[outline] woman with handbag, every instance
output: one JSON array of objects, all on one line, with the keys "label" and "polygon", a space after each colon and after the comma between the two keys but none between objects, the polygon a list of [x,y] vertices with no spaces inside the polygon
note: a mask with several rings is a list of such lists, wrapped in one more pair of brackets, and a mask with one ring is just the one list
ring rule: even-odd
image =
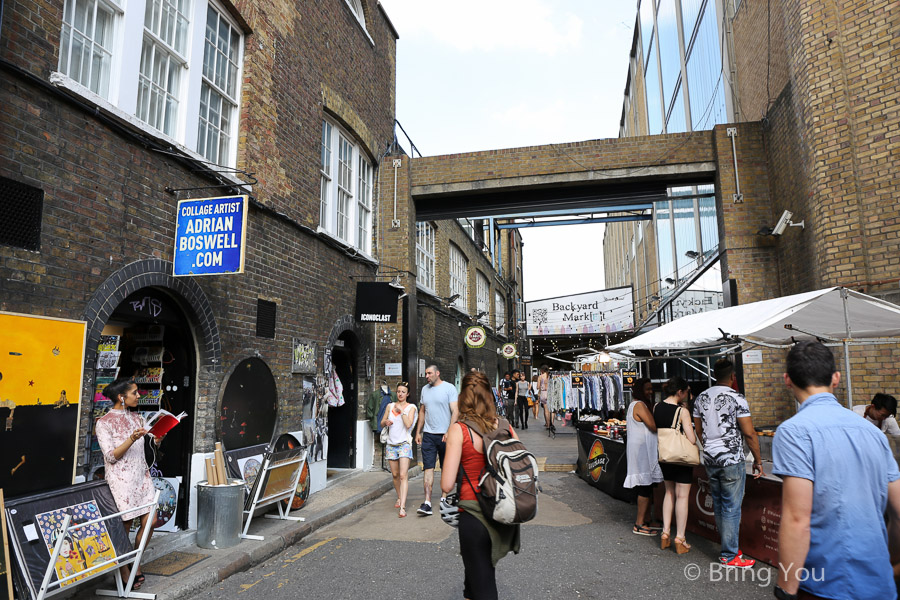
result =
[{"label": "woman with handbag", "polygon": [[408,471],[410,462],[412,458],[412,444],[411,431],[416,422],[418,413],[415,406],[407,402],[409,391],[408,382],[399,382],[396,392],[398,401],[390,404],[385,410],[381,425],[387,429],[387,438],[385,448],[385,456],[389,463],[397,496],[395,507],[399,509],[398,518],[408,516],[405,509],[408,492]]},{"label": "woman with handbag", "polygon": [[[685,541],[685,533],[693,468],[692,464],[699,464],[699,452],[696,446],[696,437],[688,410],[685,407],[691,395],[689,384],[681,377],[676,376],[667,381],[663,388],[665,399],[654,407],[653,416],[658,428],[658,441],[660,457],[660,467],[663,474],[665,489],[663,505],[663,530],[661,536],[661,548],[666,549],[672,544],[671,527],[673,509],[675,514],[676,532],[674,539],[675,550],[679,554],[688,553],[692,546]],[[676,460],[679,462],[664,462],[664,460]]]}]

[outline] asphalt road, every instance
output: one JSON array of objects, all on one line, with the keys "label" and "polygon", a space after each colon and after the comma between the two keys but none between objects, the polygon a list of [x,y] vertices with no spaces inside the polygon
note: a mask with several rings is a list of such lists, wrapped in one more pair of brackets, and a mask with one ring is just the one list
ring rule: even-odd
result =
[{"label": "asphalt road", "polygon": [[[540,497],[538,518],[523,527],[521,554],[504,557],[497,568],[500,597],[527,600],[604,598],[727,598],[731,600],[770,598],[777,574],[767,566],[741,571],[719,569],[716,561],[718,546],[691,535],[692,551],[684,556],[659,549],[658,539],[631,534],[635,507],[610,498],[570,473],[541,473],[544,492]],[[463,572],[455,530],[444,524],[437,515],[418,518],[413,510],[422,502],[422,477],[411,480],[410,515],[400,520],[393,506],[396,497],[392,492],[307,538],[303,542],[247,572],[235,575],[197,596],[202,599],[235,598],[242,600],[292,600],[303,598],[392,599],[396,598],[461,599]]]}]

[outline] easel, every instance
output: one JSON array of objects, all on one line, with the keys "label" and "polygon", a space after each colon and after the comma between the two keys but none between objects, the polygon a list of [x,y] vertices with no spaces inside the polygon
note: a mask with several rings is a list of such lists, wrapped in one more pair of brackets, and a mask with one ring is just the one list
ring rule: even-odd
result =
[{"label": "easel", "polygon": [[[155,521],[160,491],[156,491],[153,502],[70,527],[71,515],[66,514],[53,549],[48,567],[35,600],[44,600],[63,591],[63,584],[71,580],[79,579],[79,584],[107,573],[111,570],[115,570],[116,590],[95,590],[97,595],[148,600],[156,600],[156,594],[135,592],[132,589],[137,572],[137,568],[132,568],[127,582],[123,583],[119,567],[130,564],[139,565],[152,527],[145,527],[138,548],[124,554],[90,567],[91,571],[100,570],[85,576],[81,573],[76,573],[52,582],[50,580],[54,574],[57,560],[66,537],[69,532],[114,519],[120,519],[124,513],[147,508],[152,508],[147,521],[151,524]],[[68,586],[64,591],[69,591]]]},{"label": "easel", "polygon": [[[304,448],[298,451],[292,450],[276,453],[267,452],[261,467],[251,490],[252,500],[247,508],[243,511],[246,521],[241,535],[241,539],[264,540],[264,536],[247,534],[249,527],[256,510],[277,503],[278,515],[263,515],[267,518],[296,521],[305,521],[305,517],[295,517],[288,514],[294,498],[299,480],[302,473],[302,465],[306,460],[308,451]],[[268,488],[270,476],[275,470],[294,468],[288,484],[270,492],[266,488],[267,495],[261,498],[264,487]],[[278,460],[277,455],[288,455]],[[281,500],[287,500],[286,505],[282,505]]]}]

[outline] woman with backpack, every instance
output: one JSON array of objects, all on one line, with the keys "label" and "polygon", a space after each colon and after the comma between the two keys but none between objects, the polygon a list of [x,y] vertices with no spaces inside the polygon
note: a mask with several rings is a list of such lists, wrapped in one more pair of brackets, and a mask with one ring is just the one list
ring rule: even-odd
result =
[{"label": "woman with backpack", "polygon": [[[519,439],[508,422],[497,418],[489,382],[483,373],[469,373],[463,379],[458,400],[459,422],[453,424],[447,434],[445,460],[442,466],[441,488],[444,494],[449,494],[456,486],[459,496],[459,515],[458,522],[460,553],[463,559],[465,572],[464,597],[471,600],[494,600],[498,598],[495,571],[496,563],[510,551],[518,553],[520,546],[520,526],[500,524],[484,514],[478,501],[478,482],[485,464],[484,447],[481,434],[487,434],[502,426],[508,428],[512,437]],[[480,430],[472,433],[473,426]]]},{"label": "woman with backpack", "polygon": [[396,392],[398,401],[390,404],[386,408],[380,424],[384,427],[389,427],[388,439],[385,448],[385,456],[389,463],[393,479],[393,483],[398,497],[395,507],[399,509],[398,518],[407,517],[406,506],[408,487],[408,471],[410,462],[412,458],[412,444],[411,429],[416,423],[418,412],[415,406],[407,402],[409,391],[408,382],[399,382]]}]

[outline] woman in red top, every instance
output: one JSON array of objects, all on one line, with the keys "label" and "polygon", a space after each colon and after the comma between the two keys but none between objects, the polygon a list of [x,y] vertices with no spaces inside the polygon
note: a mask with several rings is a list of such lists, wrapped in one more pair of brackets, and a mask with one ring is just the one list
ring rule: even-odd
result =
[{"label": "woman in red top", "polygon": [[483,443],[480,433],[492,432],[502,424],[509,428],[512,436],[518,438],[508,422],[498,419],[490,384],[483,372],[473,372],[464,376],[458,400],[459,422],[453,424],[447,433],[445,459],[442,465],[441,489],[446,494],[451,493],[456,485],[460,499],[459,530],[460,553],[463,559],[465,571],[464,597],[473,600],[494,600],[498,598],[495,572],[496,563],[509,551],[519,552],[519,525],[501,525],[483,516],[477,501],[478,481],[485,463]]}]

